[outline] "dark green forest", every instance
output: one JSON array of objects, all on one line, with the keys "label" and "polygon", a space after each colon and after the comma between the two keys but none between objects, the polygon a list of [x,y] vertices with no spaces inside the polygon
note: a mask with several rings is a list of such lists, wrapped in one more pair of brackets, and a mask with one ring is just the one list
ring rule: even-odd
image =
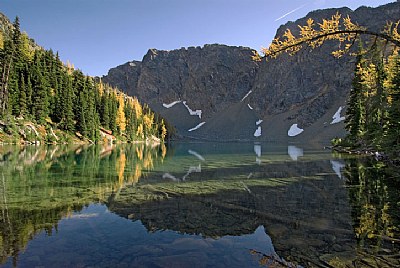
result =
[{"label": "dark green forest", "polygon": [[[33,122],[45,127],[47,131],[53,133],[53,128],[81,137],[92,142],[101,142],[101,129],[103,133],[111,134],[119,139],[130,142],[150,139],[163,141],[167,135],[167,129],[166,124],[160,116],[151,111],[147,105],[142,105],[136,98],[127,96],[118,89],[103,83],[98,79],[85,75],[70,64],[64,64],[60,59],[59,55],[51,50],[47,50],[39,46],[24,33],[20,32],[20,25],[18,16],[6,32],[6,26],[0,33],[0,119],[10,134],[14,134],[11,126],[16,121]],[[47,142],[55,142],[56,135],[47,135]]]}]

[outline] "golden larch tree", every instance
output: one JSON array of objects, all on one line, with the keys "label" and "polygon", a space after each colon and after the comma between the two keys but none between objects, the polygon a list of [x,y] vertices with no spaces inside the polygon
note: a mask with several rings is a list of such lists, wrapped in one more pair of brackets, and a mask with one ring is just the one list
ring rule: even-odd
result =
[{"label": "golden larch tree", "polygon": [[332,52],[335,57],[340,57],[349,52],[355,41],[359,39],[362,35],[384,40],[398,47],[400,46],[400,34],[398,30],[400,21],[394,23],[389,21],[381,32],[371,31],[364,27],[352,22],[349,16],[343,17],[338,12],[329,19],[323,19],[321,23],[317,23],[311,18],[308,19],[306,25],[298,25],[299,29],[299,33],[296,37],[289,28],[284,33],[282,37],[275,38],[267,48],[262,48],[261,51],[263,55],[261,56],[257,53],[253,56],[253,60],[261,60],[261,57],[266,59],[270,58],[274,58],[283,53],[288,53],[292,55],[298,52],[304,47],[309,47],[313,49],[319,47],[329,40],[335,40],[339,42],[339,49]]},{"label": "golden larch tree", "polygon": [[0,49],[4,49],[4,39],[3,34],[0,30]]},{"label": "golden larch tree", "polygon": [[123,133],[126,129],[126,120],[124,108],[124,95],[123,93],[119,93],[117,96],[118,102],[118,107],[116,119],[116,123],[120,133]]},{"label": "golden larch tree", "polygon": [[133,97],[132,104],[133,105],[135,112],[137,120],[138,119],[142,116],[143,110],[141,105],[136,97],[134,99]]}]

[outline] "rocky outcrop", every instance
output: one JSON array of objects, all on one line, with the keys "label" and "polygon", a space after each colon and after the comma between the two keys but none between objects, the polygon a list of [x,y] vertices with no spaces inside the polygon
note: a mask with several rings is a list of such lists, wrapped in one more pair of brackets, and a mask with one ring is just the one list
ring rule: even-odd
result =
[{"label": "rocky outcrop", "polygon": [[141,61],[131,61],[117,67],[110,69],[107,76],[103,78],[103,82],[109,83],[116,87],[121,88],[127,94],[132,96],[137,95],[137,85],[140,74],[141,68]]},{"label": "rocky outcrop", "polygon": [[[346,101],[351,85],[354,67],[354,58],[347,56],[339,59],[332,57],[331,52],[337,48],[337,43],[329,43],[312,51],[307,47],[294,56],[284,55],[268,61],[254,62],[251,58],[253,50],[249,48],[220,45],[208,45],[170,51],[161,51],[151,48],[141,62],[130,62],[110,70],[108,75],[103,77],[103,81],[118,86],[128,94],[135,95],[142,101],[149,103],[151,107],[166,117],[172,125],[176,125],[179,135],[187,137],[216,140],[307,140],[311,139],[328,140],[336,136],[345,135],[343,121],[336,124],[330,124],[335,113],[341,107],[345,109]],[[304,18],[283,25],[277,31],[277,36],[281,36],[288,27],[295,33],[298,29],[297,25],[304,25],[308,18],[313,18],[316,24],[338,12],[344,16],[349,15],[353,21],[379,32],[385,25],[387,21],[397,21],[400,17],[400,2],[395,2],[376,8],[361,7],[354,11],[347,8],[319,10],[311,12]],[[202,110],[202,118],[193,117],[191,121],[181,122],[183,103],[177,103],[179,112],[173,112],[162,104],[169,104],[175,101],[185,101],[191,110]],[[287,132],[294,123],[305,131],[300,135],[289,137]],[[188,131],[204,121],[204,125],[193,131]],[[252,122],[256,118],[264,120],[258,125]],[[258,126],[262,129],[261,135],[255,135]]]},{"label": "rocky outcrop", "polygon": [[0,30],[3,34],[7,36],[11,36],[11,31],[12,33],[13,26],[9,19],[4,14],[0,13]]},{"label": "rocky outcrop", "polygon": [[254,51],[250,48],[238,47],[231,47],[223,45],[206,45],[202,47],[192,47],[169,51],[150,49],[141,62],[130,62],[110,70],[108,75],[103,77],[103,81],[119,87],[129,94],[136,95],[142,100],[150,104],[156,104],[169,103],[179,100],[187,101],[188,105],[197,109],[202,109],[203,113],[208,117],[235,102],[244,96],[254,85],[258,64],[250,59]]}]

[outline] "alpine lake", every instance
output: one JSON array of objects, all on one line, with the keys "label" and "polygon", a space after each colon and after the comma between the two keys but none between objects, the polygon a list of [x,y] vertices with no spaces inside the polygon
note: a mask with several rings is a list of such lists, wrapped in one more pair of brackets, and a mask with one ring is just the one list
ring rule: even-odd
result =
[{"label": "alpine lake", "polygon": [[317,145],[257,143],[183,143],[155,146],[142,144],[95,146],[70,145],[60,146],[0,146],[0,267],[253,267],[400,267],[400,177],[398,169],[388,167],[372,158],[338,154]]}]

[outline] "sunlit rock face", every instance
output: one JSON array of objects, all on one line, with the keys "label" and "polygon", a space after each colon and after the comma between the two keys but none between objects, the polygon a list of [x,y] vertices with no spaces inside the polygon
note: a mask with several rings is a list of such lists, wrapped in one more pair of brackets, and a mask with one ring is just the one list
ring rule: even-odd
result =
[{"label": "sunlit rock face", "polygon": [[[343,121],[331,126],[332,118],[339,107],[343,107],[342,115],[345,114],[347,96],[350,91],[354,68],[354,58],[348,55],[338,59],[332,56],[331,52],[338,48],[338,43],[328,43],[312,51],[307,47],[294,56],[282,55],[275,59],[258,62],[252,61],[253,50],[249,48],[220,45],[206,45],[202,47],[192,47],[169,51],[150,49],[141,62],[130,62],[111,69],[107,75],[103,77],[103,81],[118,86],[129,94],[138,96],[140,100],[149,103],[151,107],[167,118],[171,125],[176,126],[179,136],[215,140],[268,140],[273,141],[328,140],[345,134]],[[308,18],[313,18],[316,24],[338,12],[344,17],[349,15],[353,21],[375,31],[380,31],[387,21],[397,21],[400,16],[400,3],[396,2],[375,8],[361,7],[353,11],[347,8],[319,10],[311,12],[304,18],[282,25],[277,31],[277,36],[281,36],[288,27],[294,33],[298,32],[298,25],[305,25]],[[187,131],[202,122],[194,119],[189,125],[180,121],[188,122],[186,116],[163,107],[162,103],[171,103],[175,101],[185,101],[192,110],[202,110],[203,121],[208,122],[201,131]],[[254,135],[257,128],[248,126],[253,117],[264,120],[261,135]],[[304,129],[304,134],[288,137],[287,132],[292,124],[298,124],[299,128]],[[238,116],[238,103],[243,103],[253,116]],[[212,122],[228,123],[223,126]]]}]

